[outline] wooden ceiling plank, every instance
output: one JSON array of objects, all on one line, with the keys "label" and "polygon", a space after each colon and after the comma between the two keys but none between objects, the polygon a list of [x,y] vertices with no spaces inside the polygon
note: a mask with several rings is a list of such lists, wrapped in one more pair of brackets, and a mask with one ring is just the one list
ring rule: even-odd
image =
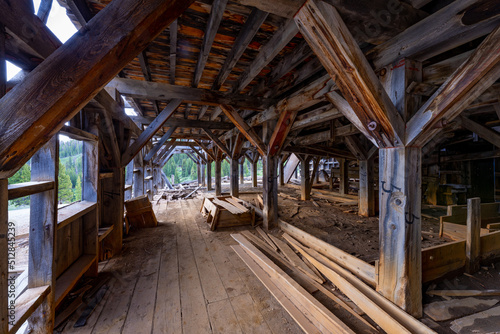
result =
[{"label": "wooden ceiling plank", "polygon": [[[496,0],[479,1],[475,0],[466,0],[462,1],[454,1],[447,6],[415,24],[393,38],[371,50],[367,56],[377,69],[386,66],[399,59],[406,58],[422,61],[488,34],[500,24],[500,17],[497,12],[489,10]],[[479,13],[484,17],[478,18]],[[470,22],[467,20],[475,20]]]},{"label": "wooden ceiling plank", "polygon": [[233,88],[232,92],[240,92],[251,83],[253,79],[259,75],[259,74],[293,38],[298,33],[298,29],[293,19],[290,19],[282,26],[260,50],[258,55],[254,59],[245,72],[241,75],[236,84]]},{"label": "wooden ceiling plank", "polygon": [[[253,144],[262,156],[264,156],[268,153],[265,145],[261,139],[249,125],[245,121],[232,106],[228,105],[221,105],[220,107],[226,116],[236,127],[240,132],[244,134],[248,141]],[[232,156],[229,153],[228,156]]]},{"label": "wooden ceiling plank", "polygon": [[500,24],[478,47],[475,51],[452,75],[447,81],[443,83],[430,99],[425,103],[420,108],[407,124],[406,135],[406,145],[413,145],[422,146],[438,132],[440,131],[444,122],[449,122],[455,118],[500,77],[500,42]]},{"label": "wooden ceiling plank", "polygon": [[204,104],[216,106],[220,104],[225,104],[230,103],[236,107],[255,110],[264,109],[275,102],[275,100],[249,96],[240,94],[229,94],[217,91],[169,84],[156,82],[150,82],[131,79],[115,78],[107,85],[117,89],[122,95],[136,98],[156,100],[161,100],[180,99],[195,104]]},{"label": "wooden ceiling plank", "polygon": [[181,105],[182,100],[178,99],[173,99],[167,106],[155,119],[140,135],[134,143],[128,147],[128,148],[122,156],[122,166],[126,166],[135,156],[151,139],[158,131],[163,125],[172,115],[177,109]]},{"label": "wooden ceiling plank", "polygon": [[185,11],[193,1],[179,1],[151,0],[146,4],[131,0],[119,0],[108,5],[86,24],[85,29],[78,32],[34,70],[24,81],[15,87],[0,100],[0,131],[3,135],[0,139],[0,178],[8,177],[13,174],[70,119],[102,89],[106,84],[113,77],[155,38],[173,20]]},{"label": "wooden ceiling plank", "polygon": [[170,84],[175,85],[176,67],[177,42],[178,27],[178,23],[177,19],[170,24],[169,29],[170,43],[169,48],[170,46],[169,62],[170,60],[169,80]]},{"label": "wooden ceiling plank", "polygon": [[212,90],[219,90],[222,85],[225,81],[252,40],[257,32],[268,16],[268,13],[254,8],[248,17],[243,27],[235,41],[225,61],[212,86]]},{"label": "wooden ceiling plank", "polygon": [[376,146],[393,147],[402,145],[405,127],[402,119],[370,65],[340,16],[335,7],[317,0],[308,0],[295,17],[297,23],[302,34],[336,83],[351,106],[355,114],[349,115],[351,123],[353,118],[359,119],[355,124],[360,127],[360,131],[370,134],[370,138],[375,140]]},{"label": "wooden ceiling plank", "polygon": [[177,127],[175,126],[171,126],[165,133],[161,138],[153,147],[144,158],[144,162],[145,161],[149,162],[172,135],[175,131]]},{"label": "wooden ceiling plank", "polygon": [[192,86],[193,87],[197,88],[201,79],[202,75],[210,53],[211,48],[213,43],[222,19],[226,5],[228,0],[214,0],[213,5],[212,3],[210,14],[200,50],[200,54],[198,58],[193,79]]}]

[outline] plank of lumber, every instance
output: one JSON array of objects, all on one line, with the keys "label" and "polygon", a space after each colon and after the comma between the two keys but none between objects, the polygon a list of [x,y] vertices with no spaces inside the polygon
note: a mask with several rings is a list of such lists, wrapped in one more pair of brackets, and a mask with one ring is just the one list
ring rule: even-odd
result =
[{"label": "plank of lumber", "polygon": [[425,293],[432,296],[436,295],[437,296],[462,297],[486,296],[500,296],[500,290],[490,289],[488,290],[430,290]]},{"label": "plank of lumber", "polygon": [[303,273],[293,266],[280,254],[275,251],[263,241],[248,231],[242,231],[241,234],[266,253],[271,256],[282,265],[286,267],[294,273],[294,277],[308,292],[312,293],[318,290],[314,283],[316,282]]},{"label": "plank of lumber", "polygon": [[267,272],[274,281],[278,282],[278,286],[281,287],[283,292],[288,294],[295,303],[301,305],[301,309],[306,315],[309,313],[308,319],[319,329],[323,332],[338,333],[355,333],[324,306],[292,279],[281,269],[262,253],[246,239],[242,235],[230,235],[241,245],[246,253],[266,272]]},{"label": "plank of lumber", "polygon": [[232,245],[231,247],[242,260],[265,286],[269,291],[290,315],[304,331],[306,334],[313,333],[322,333],[319,329],[315,327],[290,299],[287,295],[280,290],[265,271],[245,252],[241,246]]},{"label": "plank of lumber", "polygon": [[331,260],[352,272],[355,274],[372,287],[376,287],[375,274],[375,268],[369,264],[313,236],[279,219],[279,225],[282,230],[305,245],[319,252],[327,257]]},{"label": "plank of lumber", "polygon": [[58,210],[57,229],[60,229],[78,218],[97,208],[97,203],[88,201],[80,201],[82,202],[77,202],[64,207]]},{"label": "plank of lumber", "polygon": [[54,188],[54,181],[30,181],[32,182],[27,182],[15,184],[8,185],[8,199],[10,200],[42,192],[50,190]]},{"label": "plank of lumber", "polygon": [[231,204],[231,203],[226,202],[226,201],[215,198],[211,200],[214,204],[218,205],[227,210],[231,213],[235,215],[237,215],[245,212]]},{"label": "plank of lumber", "polygon": [[50,285],[33,288],[29,288],[24,291],[18,298],[15,303],[15,320],[13,321],[13,325],[9,325],[9,334],[15,334],[18,330],[30,316],[37,308],[48,295],[50,291]]},{"label": "plank of lumber", "polygon": [[278,247],[277,246],[271,239],[266,232],[262,230],[258,225],[255,229],[261,236],[269,245],[272,248],[277,252],[278,251]]},{"label": "plank of lumber", "polygon": [[322,284],[326,281],[320,276],[317,276],[298,256],[286,243],[277,238],[272,235],[269,235],[272,241],[277,245],[280,250],[289,261],[293,265],[303,272],[318,283]]},{"label": "plank of lumber", "polygon": [[350,299],[359,307],[387,333],[436,333],[373,290],[359,279],[340,266],[334,263],[314,250],[305,248],[297,242],[297,246],[300,250],[300,253],[310,261],[324,275],[346,295]]},{"label": "plank of lumber", "polygon": [[114,229],[114,225],[112,225],[108,227],[103,227],[98,229],[98,241],[100,242],[106,238],[113,230]]},{"label": "plank of lumber", "polygon": [[242,204],[240,204],[244,202],[243,201],[235,197],[226,197],[225,200],[226,201],[230,203],[239,209],[243,211],[247,212],[249,209]]},{"label": "plank of lumber", "polygon": [[424,305],[424,313],[435,321],[448,321],[475,313],[491,308],[499,302],[497,299],[481,299],[470,297],[463,299],[455,299],[444,301],[439,301]]},{"label": "plank of lumber", "polygon": [[90,141],[97,142],[99,137],[95,135],[86,131],[73,127],[72,126],[64,125],[60,131],[60,133],[66,135],[66,136],[76,140],[85,141]]},{"label": "plank of lumber", "polygon": [[100,91],[107,82],[111,79],[175,19],[188,8],[193,1],[172,1],[154,0],[145,5],[132,0],[121,0],[107,6],[85,25],[85,29],[61,46],[22,82],[9,91],[0,101],[2,116],[0,120],[0,131],[3,135],[0,139],[0,177],[6,178],[12,175],[70,119]]},{"label": "plank of lumber", "polygon": [[96,255],[83,255],[74,263],[58,278],[56,282],[55,297],[55,303],[56,307],[61,303],[64,298],[71,290],[82,276],[90,267],[96,260]]}]

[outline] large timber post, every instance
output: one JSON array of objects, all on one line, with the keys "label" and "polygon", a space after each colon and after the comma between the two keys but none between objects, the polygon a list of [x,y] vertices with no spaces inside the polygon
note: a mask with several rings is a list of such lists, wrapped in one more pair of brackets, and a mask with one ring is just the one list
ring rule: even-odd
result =
[{"label": "large timber post", "polygon": [[222,150],[218,149],[216,154],[215,167],[215,195],[217,196],[221,196],[222,192],[222,182],[221,167],[221,163],[223,159],[223,155]]},{"label": "large timber post", "polygon": [[240,184],[244,184],[244,171],[245,157],[243,154],[241,158],[240,157],[239,172],[239,182]]},{"label": "large timber post", "polygon": [[231,158],[230,161],[230,192],[231,196],[238,197],[239,197],[239,185],[238,181],[239,177],[239,165],[238,158]]},{"label": "large timber post", "polygon": [[[263,166],[263,181],[262,179],[263,187],[263,227],[268,230],[277,226],[278,220],[278,193],[277,170],[277,163],[278,157],[275,155],[269,154],[262,156]],[[266,122],[263,127],[263,141],[265,145],[269,145],[275,126],[274,122]]]},{"label": "large timber post", "polygon": [[142,155],[142,150],[134,157],[133,162],[134,162],[133,177],[133,198],[144,195],[144,171]]},{"label": "large timber post", "polygon": [[251,167],[252,187],[256,187],[258,186],[257,173],[258,161],[259,157],[258,153],[253,152],[253,158],[251,162]]},{"label": "large timber post", "polygon": [[310,177],[310,161],[311,161],[309,156],[304,156],[306,157],[301,156],[300,159],[301,181],[301,200],[306,201],[310,200],[310,190],[309,186],[311,182]]},{"label": "large timber post", "polygon": [[207,191],[209,191],[213,190],[212,185],[212,161],[208,160],[208,162],[206,166],[207,186]]},{"label": "large timber post", "polygon": [[370,217],[375,215],[375,205],[374,182],[374,159],[359,160],[359,193],[358,198],[359,206],[358,215],[366,217]]},{"label": "large timber post", "polygon": [[339,189],[339,194],[344,195],[348,194],[349,190],[349,174],[348,169],[349,165],[349,161],[345,159],[338,159],[339,165],[339,171],[340,175],[339,182],[340,180]]}]

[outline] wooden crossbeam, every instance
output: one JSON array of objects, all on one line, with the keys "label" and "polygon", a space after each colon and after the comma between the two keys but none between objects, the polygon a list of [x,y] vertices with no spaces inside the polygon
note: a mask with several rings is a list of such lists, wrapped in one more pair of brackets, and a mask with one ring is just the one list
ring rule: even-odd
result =
[{"label": "wooden crossbeam", "polygon": [[500,148],[500,133],[485,126],[473,121],[463,115],[459,117],[459,122],[461,126],[470,131],[477,134],[477,135],[495,146]]},{"label": "wooden crossbeam", "polygon": [[195,143],[202,148],[213,161],[215,161],[215,156],[216,155],[212,154],[211,150],[209,150],[207,146],[203,144],[204,143],[200,140],[196,140],[195,138]]},{"label": "wooden crossbeam", "polygon": [[308,0],[296,15],[295,19],[301,32],[321,62],[340,89],[344,97],[350,104],[354,113],[346,116],[363,132],[369,133],[376,145],[391,147],[399,146],[403,143],[402,139],[404,135],[404,123],[376,75],[340,16],[335,7],[317,0]]},{"label": "wooden crossbeam", "polygon": [[160,149],[167,141],[175,131],[178,128],[175,126],[171,126],[167,131],[155,145],[148,153],[144,158],[145,161],[149,162]]},{"label": "wooden crossbeam", "polygon": [[168,153],[169,152],[175,148],[176,140],[176,138],[172,138],[171,140],[167,141],[163,148],[157,155],[154,161],[153,160],[153,164],[157,164],[160,163]]},{"label": "wooden crossbeam", "polygon": [[265,66],[271,62],[274,58],[290,41],[298,32],[298,28],[293,20],[288,20],[281,29],[280,28],[260,51],[246,71],[241,75],[232,92],[240,92],[260,73]]},{"label": "wooden crossbeam", "polygon": [[245,121],[233,107],[228,105],[221,105],[221,108],[224,113],[233,123],[237,127],[240,132],[244,134],[248,141],[254,145],[261,155],[265,155],[267,150],[266,147],[260,138],[255,132]]},{"label": "wooden crossbeam", "polygon": [[359,130],[351,124],[346,125],[334,128],[333,131],[330,130],[318,132],[314,134],[303,136],[298,137],[291,140],[294,144],[299,145],[310,145],[322,142],[329,141],[336,137],[341,137],[354,135],[359,133]]},{"label": "wooden crossbeam", "polygon": [[76,34],[40,65],[21,83],[15,87],[0,100],[0,131],[3,135],[0,140],[0,177],[7,177],[14,174],[35,152],[103,88],[106,83],[113,77],[156,37],[169,23],[183,12],[193,1],[175,1],[153,0],[145,5],[132,0],[121,0],[108,5],[96,15],[94,19],[88,22],[85,29]]},{"label": "wooden crossbeam", "polygon": [[126,166],[134,157],[150,140],[177,109],[180,105],[182,101],[179,99],[173,99],[167,106],[155,119],[141,134],[137,139],[125,152],[122,156],[122,166]]},{"label": "wooden crossbeam", "polygon": [[211,48],[224,13],[225,8],[228,0],[215,0],[212,4],[210,14],[200,50],[200,54],[198,58],[195,70],[192,86],[194,87],[198,87],[202,74],[209,56]]},{"label": "wooden crossbeam", "polygon": [[[176,117],[172,117],[165,122],[164,126],[167,127],[174,126],[178,127],[191,128],[206,128],[218,130],[230,130],[234,128],[234,124],[227,122],[222,122],[204,121],[188,119],[180,118]],[[154,121],[155,117],[143,116],[129,116],[134,121],[143,124],[149,124]]]},{"label": "wooden crossbeam", "polygon": [[268,12],[262,11],[254,8],[248,17],[244,25],[234,43],[231,50],[228,55],[212,86],[212,90],[219,90],[222,85],[225,81],[234,67],[261,26],[264,22],[268,15]]},{"label": "wooden crossbeam", "polygon": [[[143,73],[143,75],[146,81],[151,82],[152,82],[152,78],[151,73],[148,62],[146,52],[142,51],[138,56],[141,69]],[[160,113],[160,109],[157,101],[152,101],[156,116]]]},{"label": "wooden crossbeam", "polygon": [[284,152],[294,153],[297,155],[307,155],[325,157],[340,158],[344,158],[350,160],[354,160],[355,158],[351,152],[334,148],[326,147],[317,145],[313,147],[309,146],[288,146],[283,149]]},{"label": "wooden crossbeam", "polygon": [[408,28],[398,35],[386,42],[372,49],[367,55],[368,59],[374,64],[377,69],[390,64],[402,58],[409,58],[414,60],[423,61],[480,37],[488,34],[500,24],[500,18],[496,11],[489,9],[494,6],[495,0],[478,1],[474,0],[467,0],[463,1],[454,1],[447,6]]},{"label": "wooden crossbeam", "polygon": [[231,104],[236,107],[254,110],[260,110],[272,105],[276,101],[272,99],[267,99],[238,94],[230,94],[204,89],[162,83],[142,81],[132,79],[114,78],[108,86],[116,88],[122,95],[137,98],[155,100],[181,99],[185,102],[196,104],[203,104],[217,106],[220,104]]},{"label": "wooden crossbeam", "polygon": [[234,139],[234,141],[232,149],[232,154],[231,156],[233,160],[236,160],[240,158],[243,145],[245,141],[245,136],[240,132],[239,132]]},{"label": "wooden crossbeam", "polygon": [[208,162],[204,155],[202,154],[201,153],[198,149],[195,148],[197,147],[192,146],[191,149],[202,159],[205,164],[209,163]]},{"label": "wooden crossbeam", "polygon": [[297,130],[311,126],[324,123],[344,116],[338,109],[330,105],[326,105],[302,115],[296,117],[295,121],[292,126],[292,131]]},{"label": "wooden crossbeam", "polygon": [[349,136],[343,137],[346,145],[353,155],[359,160],[367,160],[367,154],[368,154],[359,139],[356,135],[353,135]]},{"label": "wooden crossbeam", "polygon": [[272,134],[271,138],[268,145],[268,155],[273,156],[277,155],[281,150],[287,136],[291,129],[298,112],[298,110],[292,110],[285,108],[286,109],[280,112],[280,116]]},{"label": "wooden crossbeam", "polygon": [[214,143],[218,148],[228,156],[231,156],[231,152],[230,151],[224,143],[209,129],[203,129],[203,130],[207,135]]},{"label": "wooden crossbeam", "polygon": [[445,81],[433,95],[416,113],[407,124],[406,137],[406,145],[412,145],[423,146],[427,142],[438,132],[439,132],[445,123],[450,121],[460,114],[465,108],[489,87],[500,77],[500,44],[498,41],[500,38],[500,24],[479,46],[475,51],[453,74],[449,79]]}]

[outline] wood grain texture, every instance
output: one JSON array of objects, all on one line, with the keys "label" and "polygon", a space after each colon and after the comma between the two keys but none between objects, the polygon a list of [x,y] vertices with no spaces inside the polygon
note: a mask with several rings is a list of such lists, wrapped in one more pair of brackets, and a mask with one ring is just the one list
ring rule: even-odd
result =
[{"label": "wood grain texture", "polygon": [[295,16],[296,21],[302,34],[325,68],[334,80],[353,109],[354,113],[349,119],[356,117],[359,119],[358,125],[366,129],[374,138],[378,146],[386,146],[393,147],[401,145],[404,132],[404,123],[368,62],[334,6],[315,0],[308,0]]},{"label": "wood grain texture", "polygon": [[[104,87],[107,82],[113,77],[171,22],[190,5],[192,1],[180,1],[166,2],[161,0],[151,1],[146,4],[130,0],[123,0],[109,5],[66,43],[54,52],[21,83],[12,89],[0,102],[2,113],[0,132],[4,134],[0,140],[1,171],[0,176],[5,177],[12,175],[71,118]],[[79,58],[72,57],[78,49]]]},{"label": "wood grain texture", "polygon": [[480,258],[480,243],[481,221],[481,206],[480,208],[481,198],[469,198],[467,201],[467,223],[466,246],[466,256],[465,269],[467,273],[472,274],[479,270],[480,264],[479,262]]},{"label": "wood grain texture", "polygon": [[418,317],[422,316],[421,285],[421,195],[421,149],[414,147],[404,148],[385,148],[379,150],[379,190],[380,212],[379,216],[380,246],[380,253],[377,290],[385,297],[413,316]]}]

